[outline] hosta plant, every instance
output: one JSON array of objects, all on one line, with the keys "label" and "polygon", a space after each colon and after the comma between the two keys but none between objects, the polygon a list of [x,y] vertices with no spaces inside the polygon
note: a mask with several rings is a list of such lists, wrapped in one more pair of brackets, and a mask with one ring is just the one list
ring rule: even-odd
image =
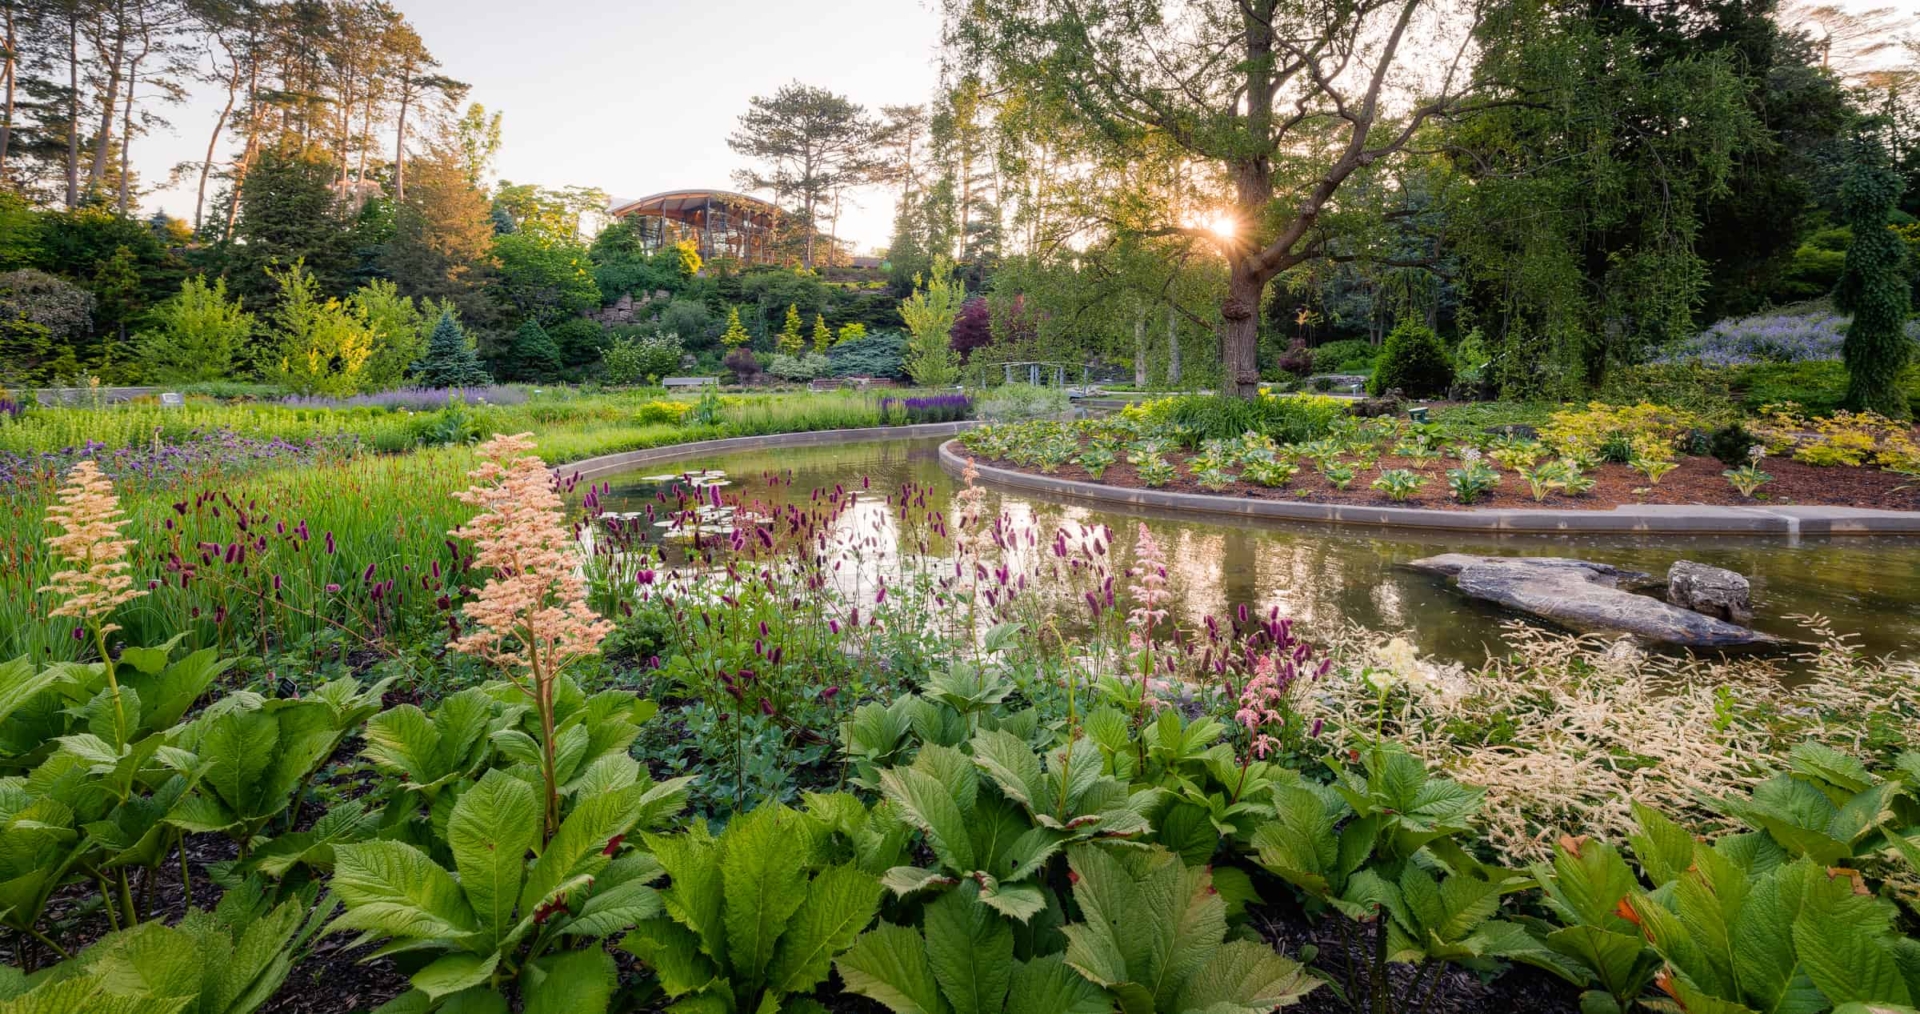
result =
[{"label": "hosta plant", "polygon": [[1657,485],[1664,476],[1679,467],[1677,463],[1669,459],[1654,457],[1635,457],[1628,462],[1630,468],[1646,477],[1650,484]]},{"label": "hosta plant", "polygon": [[1242,478],[1264,487],[1275,488],[1286,485],[1297,472],[1297,466],[1292,462],[1273,459],[1257,459],[1248,462],[1243,469]]},{"label": "hosta plant", "polygon": [[1773,480],[1771,475],[1759,469],[1756,464],[1749,464],[1738,468],[1724,471],[1723,475],[1737,492],[1744,498],[1753,499],[1760,487]]},{"label": "hosta plant", "polygon": [[1080,452],[1076,461],[1094,480],[1100,479],[1108,467],[1115,463],[1117,456],[1110,446],[1097,443],[1087,447]]},{"label": "hosta plant", "polygon": [[1217,492],[1225,489],[1233,483],[1235,477],[1217,460],[1205,458],[1195,458],[1189,466],[1197,483],[1207,490]]},{"label": "hosta plant", "polygon": [[1494,446],[1486,453],[1496,464],[1505,469],[1515,471],[1531,467],[1547,454],[1545,446],[1536,440],[1501,437],[1495,439]]},{"label": "hosta plant", "polygon": [[754,1014],[775,1011],[807,1012],[824,1010],[806,996],[828,977],[831,962],[874,918],[883,891],[878,881],[851,864],[819,865],[814,822],[774,803],[736,817],[717,838],[699,824],[681,835],[647,835],[647,846],[670,881],[659,893],[657,912],[639,923],[620,945],[655,973],[674,1010],[695,1014]]},{"label": "hosta plant", "polygon": [[1381,472],[1371,484],[1372,488],[1383,491],[1392,501],[1403,502],[1412,498],[1426,483],[1426,477],[1407,469],[1386,469]]},{"label": "hosta plant", "polygon": [[1447,470],[1446,477],[1450,495],[1461,504],[1472,504],[1496,488],[1500,481],[1500,475],[1495,469],[1477,458],[1463,463],[1461,467]]},{"label": "hosta plant", "polygon": [[1175,466],[1164,458],[1157,455],[1149,455],[1144,457],[1134,457],[1137,475],[1145,485],[1155,488],[1165,486],[1177,476]]},{"label": "hosta plant", "polygon": [[924,927],[916,928],[883,922],[860,936],[834,963],[848,991],[869,997],[898,1014],[1106,1014],[1114,1007],[1108,993],[1073,970],[1058,952],[1019,959],[1014,927],[979,900],[977,886],[967,883],[924,906]]},{"label": "hosta plant", "polygon": [[1175,854],[1159,849],[1115,853],[1094,845],[1077,845],[1068,852],[1074,879],[1072,894],[1085,921],[1063,927],[1069,942],[1064,962],[1086,979],[1111,993],[1122,1011],[1137,1014],[1260,1014],[1296,1003],[1319,984],[1300,963],[1275,952],[1269,944],[1239,937],[1229,939],[1225,899],[1213,887],[1210,868],[1186,866]]},{"label": "hosta plant", "polygon": [[1358,475],[1357,469],[1352,464],[1336,461],[1331,461],[1322,466],[1321,471],[1324,478],[1338,490],[1344,491]]},{"label": "hosta plant", "polygon": [[631,831],[654,824],[680,807],[685,782],[652,785],[630,758],[622,765],[600,764],[551,839],[545,840],[538,784],[500,770],[489,771],[454,803],[434,850],[452,858],[447,866],[416,846],[388,839],[337,846],[332,890],[346,907],[327,932],[360,930],[360,942],[386,941],[377,954],[403,954],[412,965],[411,990],[393,1010],[427,1010],[457,1000],[463,1009],[505,1009],[501,1000],[490,998],[513,985],[528,1010],[604,1012],[615,987],[615,967],[599,941],[658,913],[661,901],[648,883],[661,875],[662,863],[622,843]]}]

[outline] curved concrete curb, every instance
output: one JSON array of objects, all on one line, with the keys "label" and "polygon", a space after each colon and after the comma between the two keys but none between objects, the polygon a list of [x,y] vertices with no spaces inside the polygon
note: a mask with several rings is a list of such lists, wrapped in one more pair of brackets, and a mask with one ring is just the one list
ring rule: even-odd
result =
[{"label": "curved concrete curb", "polygon": [[816,446],[898,439],[909,439],[951,436],[978,425],[977,421],[964,420],[954,422],[794,432],[725,438],[670,445],[598,456],[555,467],[555,471],[584,479],[592,479],[653,464],[710,454],[792,447]]},{"label": "curved concrete curb", "polygon": [[[989,484],[1062,498],[1234,517],[1248,517],[1316,523],[1503,533],[1607,533],[1774,536],[1829,535],[1920,535],[1920,512],[1834,507],[1729,507],[1702,505],[1635,505],[1603,510],[1504,509],[1442,510],[1281,501],[1126,488],[1039,475],[974,462],[980,478]],[[968,459],[950,439],[939,447],[940,466],[951,475],[960,476]]]}]

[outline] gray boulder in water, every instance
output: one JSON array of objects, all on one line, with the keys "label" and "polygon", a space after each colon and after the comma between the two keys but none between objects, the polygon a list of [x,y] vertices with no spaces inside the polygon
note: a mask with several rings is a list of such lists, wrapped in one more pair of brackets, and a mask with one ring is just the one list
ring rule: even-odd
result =
[{"label": "gray boulder in water", "polygon": [[1752,622],[1751,587],[1747,578],[1736,572],[1687,560],[1680,560],[1672,563],[1667,576],[1667,602],[1677,606],[1744,626]]},{"label": "gray boulder in water", "polygon": [[1649,640],[1691,648],[1735,648],[1777,643],[1776,637],[1624,589],[1647,582],[1651,575],[1577,559],[1545,557],[1494,557],[1444,553],[1407,564],[1412,570],[1451,577],[1462,593],[1584,632],[1605,631],[1633,634]]}]

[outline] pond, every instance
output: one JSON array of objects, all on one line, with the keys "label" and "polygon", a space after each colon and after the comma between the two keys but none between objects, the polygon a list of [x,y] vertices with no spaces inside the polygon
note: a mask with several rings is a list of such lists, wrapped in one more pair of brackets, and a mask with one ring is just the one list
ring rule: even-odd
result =
[{"label": "pond", "polygon": [[[1473,664],[1483,660],[1512,613],[1464,599],[1441,579],[1408,572],[1400,564],[1447,551],[1502,555],[1572,556],[1660,574],[1681,557],[1735,570],[1751,577],[1757,628],[1788,638],[1805,636],[1793,615],[1822,615],[1841,634],[1853,635],[1868,654],[1920,655],[1920,537],[1805,538],[1795,542],[1775,538],[1522,535],[1489,536],[1241,520],[1197,519],[1167,513],[1058,502],[990,490],[986,508],[1034,524],[1044,541],[1061,526],[1106,524],[1113,531],[1115,565],[1130,566],[1139,523],[1146,523],[1167,552],[1177,618],[1196,624],[1243,604],[1261,611],[1276,606],[1311,632],[1337,629],[1344,624],[1406,634],[1426,654]],[[810,498],[816,488],[860,489],[861,507],[844,514],[842,523],[869,531],[891,532],[885,494],[908,483],[928,488],[927,506],[942,508],[959,483],[939,468],[937,438],[697,456],[611,478],[600,503],[607,511],[641,510],[662,487],[659,472],[724,470],[738,496],[773,507]]]}]

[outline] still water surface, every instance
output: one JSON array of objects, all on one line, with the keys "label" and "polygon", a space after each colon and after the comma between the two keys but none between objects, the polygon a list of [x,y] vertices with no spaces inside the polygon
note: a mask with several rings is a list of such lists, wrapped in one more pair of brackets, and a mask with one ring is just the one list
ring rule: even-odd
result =
[{"label": "still water surface", "polygon": [[[1757,628],[1792,639],[1802,633],[1794,614],[1822,614],[1874,655],[1920,656],[1920,536],[1785,540],[1747,537],[1639,537],[1619,535],[1464,535],[1238,520],[1199,520],[1166,513],[1047,501],[1025,493],[993,493],[986,507],[1034,523],[1045,542],[1060,525],[1107,525],[1113,530],[1116,568],[1131,566],[1138,524],[1147,523],[1167,552],[1176,615],[1195,624],[1244,604],[1259,611],[1275,605],[1312,631],[1350,624],[1406,634],[1425,653],[1476,664],[1499,642],[1499,626],[1512,615],[1462,598],[1441,579],[1409,572],[1398,565],[1419,557],[1452,551],[1497,555],[1573,556],[1662,575],[1675,559],[1686,558],[1739,571],[1752,579]],[[720,469],[734,481],[731,493],[772,505],[808,499],[815,488],[857,488],[867,479],[861,507],[845,514],[845,524],[887,527],[885,495],[909,482],[931,489],[926,504],[944,509],[958,483],[937,465],[938,438],[710,455],[612,478],[602,505],[609,511],[642,510],[661,485],[641,477],[669,470]],[[767,475],[792,476],[789,482],[768,484]]]}]

